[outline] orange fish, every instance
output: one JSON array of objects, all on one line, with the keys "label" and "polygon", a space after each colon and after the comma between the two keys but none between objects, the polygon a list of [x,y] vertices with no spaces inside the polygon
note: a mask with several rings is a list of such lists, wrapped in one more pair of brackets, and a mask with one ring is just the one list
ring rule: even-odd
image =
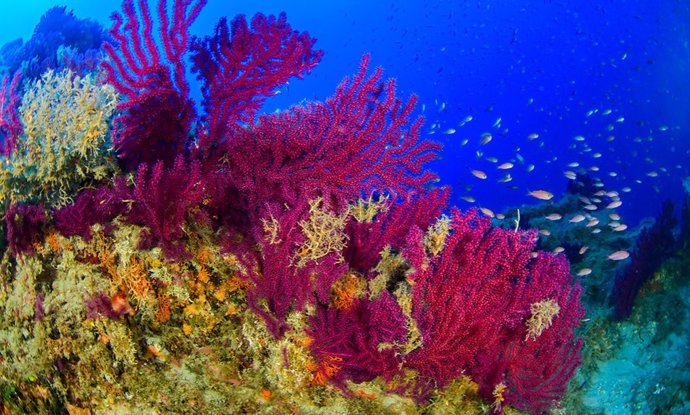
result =
[{"label": "orange fish", "polygon": [[608,259],[616,261],[618,261],[626,259],[630,256],[629,252],[628,252],[624,250],[620,250],[613,253],[608,256]]},{"label": "orange fish", "polygon": [[576,275],[579,276],[586,276],[592,273],[592,270],[589,268],[583,268],[579,270]]},{"label": "orange fish", "polygon": [[593,218],[584,226],[588,227],[592,227],[595,226],[599,224],[599,219],[595,218]]},{"label": "orange fish", "polygon": [[620,200],[616,200],[610,203],[605,207],[608,209],[613,209],[618,207],[622,205],[622,201]]},{"label": "orange fish", "polygon": [[573,217],[568,221],[571,223],[578,223],[584,220],[586,216],[579,214]]},{"label": "orange fish", "polygon": [[471,170],[472,175],[473,175],[478,178],[484,180],[482,179],[486,179],[488,177],[486,173],[480,170]]},{"label": "orange fish", "polygon": [[487,208],[481,207],[480,210],[483,214],[492,218],[496,217],[493,211]]},{"label": "orange fish", "polygon": [[553,194],[550,192],[543,190],[534,190],[536,191],[532,191],[528,192],[528,195],[536,198],[540,200],[545,200],[545,201],[549,200],[553,198]]}]

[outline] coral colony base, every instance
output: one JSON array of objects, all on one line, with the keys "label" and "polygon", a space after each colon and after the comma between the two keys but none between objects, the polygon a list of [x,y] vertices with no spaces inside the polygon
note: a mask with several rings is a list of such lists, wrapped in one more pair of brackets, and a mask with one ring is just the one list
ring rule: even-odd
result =
[{"label": "coral colony base", "polygon": [[[424,165],[438,154],[439,145],[418,139],[422,119],[409,119],[416,100],[397,98],[394,81],[383,79],[381,68],[369,73],[369,56],[363,56],[358,73],[342,82],[326,102],[310,102],[279,113],[256,116],[262,102],[291,77],[307,75],[323,56],[307,33],[292,30],[284,15],[220,20],[212,36],[189,39],[188,30],[205,1],[175,0],[170,8],[164,0],[154,10],[144,1],[125,0],[103,47],[100,66],[84,64],[85,53],[21,86],[21,72],[3,82],[0,121],[4,137],[0,174],[0,212],[4,218],[0,243],[0,404],[4,413],[517,413],[544,414],[557,407],[580,360],[581,341],[573,334],[585,313],[565,256],[535,250],[536,232],[495,228],[475,210],[464,212],[446,206],[448,189],[432,189],[435,177]],[[202,114],[198,114],[185,77],[187,57],[202,87]]]}]

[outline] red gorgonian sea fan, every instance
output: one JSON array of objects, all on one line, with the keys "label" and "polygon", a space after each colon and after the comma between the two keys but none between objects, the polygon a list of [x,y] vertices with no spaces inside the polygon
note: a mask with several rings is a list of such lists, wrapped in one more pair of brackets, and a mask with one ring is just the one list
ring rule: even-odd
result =
[{"label": "red gorgonian sea fan", "polygon": [[[347,309],[335,309],[321,305],[310,322],[313,353],[322,364],[328,365],[329,380],[342,387],[347,380],[361,382],[380,376],[387,380],[404,377],[402,370],[411,369],[418,373],[413,381],[395,388],[424,402],[432,390],[441,388],[464,374],[479,384],[479,394],[493,403],[494,412],[500,413],[505,404],[537,414],[544,414],[562,398],[568,381],[581,361],[580,350],[582,343],[574,333],[584,312],[580,302],[581,289],[571,278],[566,257],[535,251],[535,232],[517,232],[491,227],[490,221],[473,210],[464,215],[454,208],[451,219],[451,232],[447,237],[444,249],[435,255],[425,248],[423,231],[412,225],[403,248],[397,246],[408,267],[399,271],[401,279],[374,298],[371,293]],[[408,286],[400,292],[399,283]]]},{"label": "red gorgonian sea fan", "polygon": [[544,413],[563,396],[567,383],[580,361],[581,340],[576,340],[574,331],[584,313],[580,300],[581,287],[573,283],[566,257],[535,251],[536,232],[516,232],[492,227],[488,218],[481,217],[475,209],[463,214],[453,208],[451,232],[440,255],[429,257],[424,249],[422,230],[412,228],[402,255],[410,261],[413,271],[408,277],[412,282],[413,315],[423,339],[423,345],[406,357],[405,364],[437,387],[441,387],[462,373],[468,374],[480,387],[480,395],[489,400],[496,400],[533,413]]},{"label": "red gorgonian sea fan", "polygon": [[[243,15],[237,16],[232,23],[230,33],[225,19],[221,19],[213,37],[190,40],[189,29],[207,0],[175,0],[170,12],[166,0],[159,0],[157,9],[159,36],[154,35],[154,23],[146,0],[139,0],[136,8],[133,0],[125,0],[123,4],[124,16],[118,13],[112,15],[114,24],[110,31],[114,43],[104,43],[104,49],[108,57],[103,63],[107,81],[125,98],[118,106],[123,113],[116,118],[113,136],[113,144],[124,167],[132,171],[140,163],[162,160],[167,166],[190,145],[208,146],[226,138],[227,129],[240,122],[250,122],[264,99],[290,78],[310,71],[320,60],[322,52],[312,49],[314,41],[307,33],[297,33],[291,29],[283,15],[277,18],[257,14],[249,28]],[[193,62],[192,71],[196,72],[202,84],[204,115],[198,119],[185,76],[187,68],[184,60],[189,53]],[[196,122],[196,141],[190,138]],[[160,52],[158,37],[163,47]]]}]

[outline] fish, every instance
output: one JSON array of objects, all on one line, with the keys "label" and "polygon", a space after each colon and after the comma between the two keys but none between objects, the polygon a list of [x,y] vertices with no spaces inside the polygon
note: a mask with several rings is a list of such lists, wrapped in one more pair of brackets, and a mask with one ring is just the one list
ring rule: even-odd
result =
[{"label": "fish", "polygon": [[571,180],[576,180],[577,176],[577,174],[573,171],[565,171],[564,174],[565,177]]},{"label": "fish", "polygon": [[583,268],[579,270],[576,275],[579,276],[586,276],[592,273],[592,269],[588,268]]},{"label": "fish", "polygon": [[614,209],[621,206],[622,205],[622,201],[620,200],[614,200],[606,206],[606,209]]},{"label": "fish", "polygon": [[585,137],[581,135],[578,135],[574,137],[574,140],[580,142],[585,141]]},{"label": "fish", "polygon": [[591,233],[593,234],[597,234],[601,232],[601,229],[597,228],[593,229]]},{"label": "fish", "polygon": [[539,234],[546,236],[550,236],[551,234],[551,232],[547,229],[541,229],[537,232],[539,232]]},{"label": "fish", "polygon": [[497,181],[500,183],[506,183],[511,181],[512,179],[512,177],[510,173],[506,173],[502,178]]},{"label": "fish", "polygon": [[597,206],[593,204],[587,204],[583,206],[583,209],[592,211],[597,210]]},{"label": "fish", "polygon": [[501,117],[498,117],[494,123],[493,126],[495,128],[500,126],[502,119]]},{"label": "fish", "polygon": [[537,133],[532,133],[527,136],[527,137],[529,140],[533,140],[539,138],[539,134]]},{"label": "fish", "polygon": [[552,213],[544,217],[547,218],[545,219],[552,221],[560,220],[562,217],[562,215],[557,213]]},{"label": "fish", "polygon": [[506,170],[510,169],[514,167],[514,164],[509,162],[505,162],[497,166],[497,169]]},{"label": "fish", "polygon": [[585,216],[581,214],[579,214],[574,216],[568,221],[571,223],[578,223],[583,221],[584,219],[585,221]]},{"label": "fish", "polygon": [[557,246],[559,247],[554,248],[552,252],[556,254],[564,252],[566,250],[561,246]]},{"label": "fish", "polygon": [[584,226],[588,227],[592,227],[595,226],[599,224],[599,219],[595,218],[590,219],[592,220],[587,221],[589,222]]},{"label": "fish", "polygon": [[497,214],[496,215],[496,219],[503,220],[505,219],[505,214],[499,213]]},{"label": "fish", "polygon": [[469,139],[463,139],[460,144],[462,146],[466,145],[467,143],[468,145]]},{"label": "fish", "polygon": [[584,204],[591,204],[591,200],[585,196],[578,196],[579,200]]},{"label": "fish", "polygon": [[473,203],[477,201],[476,200],[474,197],[470,196],[462,196],[461,199],[469,203]]},{"label": "fish", "polygon": [[620,215],[619,215],[616,213],[612,213],[608,215],[611,220],[617,221],[621,219]]},{"label": "fish", "polygon": [[486,173],[480,170],[472,169],[474,170],[471,170],[472,175],[473,175],[478,178],[483,180],[488,178],[486,177],[488,177]]},{"label": "fish", "polygon": [[486,160],[492,163],[497,163],[498,161],[499,160],[495,157],[491,156],[485,158]]},{"label": "fish", "polygon": [[526,171],[529,172],[533,171],[535,169],[535,165],[534,164],[530,164],[526,167]]},{"label": "fish", "polygon": [[609,255],[608,258],[610,260],[618,261],[626,259],[630,256],[630,252],[623,250],[619,250]]},{"label": "fish", "polygon": [[536,191],[532,191],[528,192],[528,195],[538,199],[541,200],[547,201],[552,199],[553,198],[553,194],[552,193],[545,190],[534,190]]},{"label": "fish", "polygon": [[489,143],[492,139],[492,134],[490,133],[483,133],[481,136],[480,145],[484,145]]},{"label": "fish", "polygon": [[494,218],[495,216],[494,212],[490,209],[484,207],[480,207],[480,211],[485,215],[489,217]]},{"label": "fish", "polygon": [[453,128],[449,128],[443,132],[443,134],[450,135],[455,134],[456,130]]},{"label": "fish", "polygon": [[579,249],[578,253],[581,255],[582,255],[587,252],[587,250],[590,248],[586,245],[584,246],[583,246]]},{"label": "fish", "polygon": [[620,224],[612,229],[613,231],[618,232],[623,231],[627,229],[627,225],[625,224]]}]

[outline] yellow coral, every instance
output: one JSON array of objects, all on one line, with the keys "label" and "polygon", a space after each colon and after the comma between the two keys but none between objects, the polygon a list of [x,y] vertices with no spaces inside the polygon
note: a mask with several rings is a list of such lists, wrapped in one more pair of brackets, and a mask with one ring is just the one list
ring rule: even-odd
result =
[{"label": "yellow coral", "polygon": [[350,210],[352,215],[358,222],[371,223],[376,215],[380,212],[385,212],[388,207],[387,203],[388,197],[381,195],[375,201],[372,194],[368,199],[359,199],[351,206]]},{"label": "yellow coral", "polygon": [[446,238],[449,234],[451,227],[451,220],[447,215],[442,215],[427,231],[423,241],[425,249],[433,256],[439,255],[445,245]]},{"label": "yellow coral", "polygon": [[534,340],[541,335],[543,331],[551,326],[554,317],[559,313],[560,309],[559,305],[553,299],[547,299],[531,304],[531,315],[526,323],[528,330],[525,340],[529,338]]},{"label": "yellow coral", "polygon": [[497,412],[501,412],[503,407],[503,403],[505,400],[504,394],[506,389],[506,385],[502,382],[497,384],[492,393],[493,398],[494,396],[494,401],[492,404],[492,409]]},{"label": "yellow coral", "polygon": [[310,202],[310,215],[308,220],[304,220],[299,223],[306,240],[297,252],[297,266],[301,267],[311,260],[315,261],[326,256],[331,253],[335,253],[339,255],[344,248],[348,237],[345,233],[344,230],[349,214],[349,209],[339,215],[324,210],[320,207],[322,199],[318,198]]},{"label": "yellow coral", "polygon": [[69,71],[58,73],[47,71],[42,77],[31,84],[24,95],[19,110],[23,133],[17,141],[17,146],[10,158],[0,166],[0,205],[5,206],[9,201],[40,203],[59,206],[68,204],[80,189],[113,176],[118,170],[109,138],[110,120],[115,109],[117,96],[112,86],[98,83],[93,76],[79,77]]}]

